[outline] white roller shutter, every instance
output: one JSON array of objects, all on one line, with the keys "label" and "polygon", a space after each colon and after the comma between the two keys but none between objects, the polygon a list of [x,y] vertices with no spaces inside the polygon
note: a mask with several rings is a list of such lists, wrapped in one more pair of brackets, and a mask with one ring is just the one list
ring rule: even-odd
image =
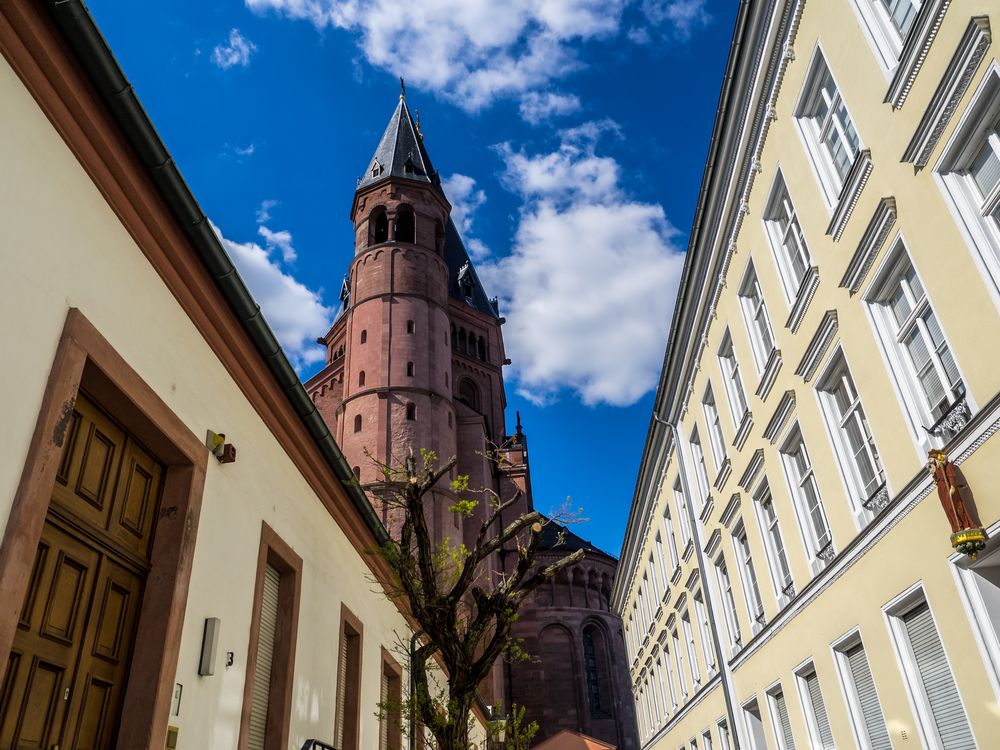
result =
[{"label": "white roller shutter", "polygon": [[339,748],[343,748],[346,700],[349,641],[348,633],[344,632],[341,637],[341,643],[338,668],[336,718],[335,744]]},{"label": "white roller shutter", "polygon": [[965,713],[964,708],[928,606],[925,601],[902,617],[925,695],[944,750],[975,750],[976,746]]},{"label": "white roller shutter", "polygon": [[868,737],[868,746],[874,750],[891,750],[892,746],[887,731],[884,719],[863,644],[859,643],[846,651],[846,656],[862,715],[861,719]]},{"label": "white roller shutter", "polygon": [[780,727],[782,750],[796,750],[786,703],[783,692],[776,692],[772,696]]},{"label": "white roller shutter", "polygon": [[259,618],[259,628],[257,642],[257,656],[253,679],[247,750],[265,750],[265,738],[277,620],[280,582],[280,573],[270,565],[266,565],[264,573],[263,588]]},{"label": "white roller shutter", "polygon": [[386,709],[386,702],[389,698],[389,677],[384,668],[381,675],[380,698],[380,712],[381,716],[380,725],[380,742],[379,746],[380,750],[388,750],[388,733],[389,727],[388,712]]},{"label": "white roller shutter", "polygon": [[818,735],[819,745],[822,750],[835,750],[832,733],[822,696],[817,674],[814,671],[804,677],[815,723]]}]

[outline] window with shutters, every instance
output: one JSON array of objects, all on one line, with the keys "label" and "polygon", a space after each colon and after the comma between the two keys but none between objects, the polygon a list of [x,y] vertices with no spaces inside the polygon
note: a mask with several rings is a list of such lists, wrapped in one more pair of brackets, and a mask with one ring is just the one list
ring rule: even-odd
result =
[{"label": "window with shutters", "polygon": [[240,732],[240,746],[249,750],[282,750],[288,746],[289,724],[302,559],[264,523],[261,537],[249,643]]},{"label": "window with shutters", "polygon": [[933,750],[974,750],[976,745],[957,685],[931,611],[920,587],[905,594],[887,608],[895,644],[899,651],[908,690],[917,709],[918,721],[925,745]]},{"label": "window with shutters", "polygon": [[904,412],[908,415],[912,430],[919,447],[924,450],[940,445],[954,435],[940,426],[947,416],[958,416],[957,411],[965,411],[967,417],[969,407],[964,380],[952,351],[922,282],[909,258],[902,237],[895,241],[891,252],[866,298],[877,335],[903,399]]},{"label": "window with shutters", "polygon": [[379,708],[379,719],[380,735],[379,750],[402,750],[402,671],[398,664],[383,647],[382,652],[382,661]]},{"label": "window with shutters", "polygon": [[884,506],[882,498],[887,501],[889,496],[884,493],[885,477],[880,458],[866,415],[842,350],[838,349],[822,376],[817,381],[817,388],[829,431],[841,469],[851,495],[851,506],[860,525],[870,521],[877,510]]},{"label": "window with shutters", "polygon": [[859,635],[856,631],[834,645],[834,652],[839,673],[843,684],[854,731],[859,745],[874,750],[891,750],[892,746],[864,646]]},{"label": "window with shutters", "polygon": [[811,740],[812,747],[818,750],[835,750],[834,740],[818,676],[813,665],[809,663],[796,671],[799,687],[800,696]]},{"label": "window with shutters", "polygon": [[786,700],[780,684],[767,690],[767,695],[771,718],[771,722],[775,735],[778,750],[796,750]]},{"label": "window with shutters", "polygon": [[359,750],[359,737],[362,641],[363,627],[361,622],[346,606],[342,605],[337,680],[336,710],[334,743],[339,750]]}]

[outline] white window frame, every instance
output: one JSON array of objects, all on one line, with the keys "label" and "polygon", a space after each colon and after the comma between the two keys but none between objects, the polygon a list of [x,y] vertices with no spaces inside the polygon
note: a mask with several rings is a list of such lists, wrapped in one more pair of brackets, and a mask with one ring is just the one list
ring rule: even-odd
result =
[{"label": "white window frame", "polygon": [[675,712],[679,705],[677,697],[674,679],[673,665],[671,663],[671,653],[667,643],[667,635],[665,631],[661,637],[660,644],[667,675],[667,681],[670,697],[672,707],[671,712]]},{"label": "white window frame", "polygon": [[738,430],[749,409],[749,403],[740,373],[739,363],[736,355],[730,330],[727,328],[723,335],[717,355],[723,376],[723,380],[734,428]]},{"label": "white window frame", "polygon": [[714,565],[719,586],[720,594],[722,599],[728,637],[729,637],[731,654],[735,653],[742,645],[742,633],[740,627],[732,580],[725,557],[721,552],[714,561]]},{"label": "white window frame", "polygon": [[[815,391],[839,468],[846,495],[849,499],[856,527],[859,531],[870,523],[876,515],[876,509],[865,508],[865,503],[872,501],[881,491],[891,498],[886,474],[872,425],[868,419],[859,391],[841,344],[838,343],[823,370],[816,379]],[[876,470],[877,483],[874,488],[866,491],[854,448],[850,444],[845,428],[848,423],[853,423],[856,428],[867,434],[868,442],[862,447],[863,459],[872,463]],[[845,375],[849,379],[855,395],[854,403],[849,407],[846,416],[841,414],[833,391]]]},{"label": "white window frame", "polygon": [[655,535],[654,542],[656,557],[660,574],[661,581],[663,586],[663,596],[665,597],[670,585],[670,577],[666,565],[666,560],[663,546],[662,531],[658,530]]},{"label": "white window frame", "polygon": [[[753,695],[741,704],[743,722],[746,729],[747,741],[750,750],[768,750],[763,724],[763,714],[761,710],[760,703],[756,695]],[[758,736],[753,730],[753,726],[749,723],[747,715],[750,711],[751,706],[755,707],[757,716],[760,722],[760,733]]]},{"label": "white window frame", "polygon": [[[785,180],[782,171],[778,169],[772,184],[762,217],[764,228],[770,244],[789,309],[793,306],[799,295],[811,269],[815,266]],[[796,278],[795,265],[792,257],[793,253],[804,265],[800,278]],[[783,231],[780,225],[782,221],[787,221],[787,225]]]},{"label": "white window frame", "polygon": [[[831,720],[826,697],[823,693],[823,686],[821,682],[813,660],[809,659],[795,668],[794,672],[799,699],[803,712],[812,747],[818,750],[824,750],[822,742],[818,723],[808,690],[807,678],[811,674],[815,674],[820,690],[820,697],[832,737],[834,730],[834,726]],[[835,743],[837,737],[833,737]]]},{"label": "white window frame", "polygon": [[[753,493],[754,506],[767,558],[769,571],[779,608],[785,606],[795,594],[794,580],[784,535],[781,530],[780,523],[774,503],[774,498],[767,478],[765,475],[757,485]],[[774,519],[768,518],[764,505],[766,496]],[[783,557],[788,573],[786,581],[778,556]],[[781,544],[780,551],[776,546],[774,536],[776,534]]]},{"label": "white window frame", "polygon": [[656,654],[655,658],[654,673],[654,678],[657,683],[663,712],[662,718],[664,722],[668,721],[673,709],[668,704],[667,690],[665,686],[666,682],[663,667],[663,654],[661,649],[661,653]]},{"label": "white window frame", "polygon": [[691,623],[689,610],[686,610],[680,613],[681,627],[686,643],[690,670],[695,691],[701,686],[701,671],[698,657],[697,656],[697,644],[694,635],[694,630]]},{"label": "white window frame", "polygon": [[[988,539],[986,547],[974,561],[964,554],[954,553],[949,559],[970,625],[973,631],[998,702],[1000,704],[1000,614],[996,610],[997,604],[987,604],[975,579],[978,574],[972,569],[981,566],[986,568],[991,558],[1000,560],[1000,520],[986,529]],[[993,621],[999,622],[996,630],[988,624]]]},{"label": "white window frame", "polygon": [[702,400],[702,407],[709,435],[709,440],[717,475],[721,470],[727,458],[727,453],[718,406],[711,383],[708,383]]},{"label": "white window frame", "polygon": [[966,700],[958,683],[948,650],[932,607],[921,582],[918,581],[883,607],[883,613],[904,682],[910,706],[917,719],[918,728],[925,748],[929,750],[944,750],[938,734],[935,722],[922,683],[903,620],[904,616],[921,604],[926,603],[943,649],[952,678],[956,686],[965,717],[975,742],[975,727],[969,719]]},{"label": "white window frame", "polygon": [[670,634],[672,648],[677,672],[682,704],[687,701],[688,693],[687,684],[684,666],[684,660],[677,631],[675,627]]},{"label": "white window frame", "polygon": [[[802,431],[796,420],[789,429],[779,449],[786,482],[796,514],[801,535],[811,570],[814,575],[819,573],[832,558],[835,549],[832,531],[819,488],[810,451],[806,445]],[[810,481],[816,494],[819,512],[826,530],[827,542],[817,535],[812,513],[808,505],[809,500],[804,488]],[[800,444],[804,452],[808,467],[805,476],[800,475],[791,452],[795,444]]]},{"label": "white window frame", "polygon": [[741,582],[743,587],[746,609],[751,626],[751,630],[755,634],[761,630],[766,622],[766,615],[762,596],[760,592],[759,580],[753,560],[753,554],[750,548],[748,532],[741,518],[734,527],[731,537],[735,557],[738,563]]},{"label": "white window frame", "polygon": [[700,506],[702,509],[710,496],[711,486],[704,450],[701,441],[699,429],[696,426],[692,431],[689,440],[689,444],[696,482],[700,496]]},{"label": "white window frame", "polygon": [[691,532],[689,522],[690,518],[687,504],[688,502],[680,478],[677,478],[673,486],[673,492],[676,509],[678,513],[681,532],[681,536],[685,550],[691,541]]},{"label": "white window frame", "polygon": [[779,680],[768,687],[765,691],[765,696],[768,709],[768,715],[774,737],[776,742],[777,750],[795,750],[794,745],[794,735],[793,738],[793,747],[789,747],[784,741],[783,730],[778,712],[777,703],[777,695],[781,694],[784,700],[785,706],[785,711],[791,727],[791,715],[787,697]]},{"label": "white window frame", "polygon": [[[821,192],[830,211],[837,205],[846,177],[850,172],[850,167],[864,148],[864,143],[843,97],[842,89],[832,71],[821,46],[817,43],[811,58],[802,91],[795,109],[794,117],[798,131],[821,188]],[[847,152],[849,142],[848,127],[854,132],[857,142],[853,155],[849,154],[850,161],[847,169],[842,176],[835,165],[833,155],[825,144],[824,137],[831,129],[836,131]],[[841,104],[847,114],[847,122],[842,122],[835,116],[828,114],[823,123],[817,123],[813,111],[818,97],[825,99],[821,85],[824,70],[828,73],[835,89],[832,97],[826,104],[830,113],[835,112]]]},{"label": "white window frame", "polygon": [[[903,233],[898,233],[890,244],[890,248],[863,294],[870,323],[874,332],[902,411],[906,417],[915,448],[923,463],[930,448],[942,446],[945,441],[928,433],[927,428],[939,421],[931,412],[908,355],[899,341],[898,327],[891,311],[883,302],[887,292],[903,274],[906,266],[912,267],[925,294],[917,309],[923,311],[930,310],[934,315],[964,385],[964,398],[972,415],[979,411],[964,373],[935,308],[924,280],[912,259]],[[904,328],[908,328],[916,323],[904,322]],[[909,318],[914,320],[918,311],[914,311]]]},{"label": "white window frame", "polygon": [[871,741],[869,737],[863,712],[848,659],[847,652],[860,644],[864,649],[884,725],[891,744],[891,730],[886,717],[874,672],[871,668],[871,661],[868,657],[868,650],[864,643],[859,628],[855,628],[835,641],[831,647],[844,701],[848,708],[855,740],[859,747],[871,747]]},{"label": "white window frame", "polygon": [[698,622],[701,639],[703,646],[703,652],[707,670],[710,675],[716,670],[716,664],[714,644],[708,623],[706,606],[704,600],[704,596],[702,592],[698,590],[692,597],[695,603],[695,611]]},{"label": "white window frame", "polygon": [[[882,0],[852,0],[852,4],[877,61],[887,80],[891,79],[893,73],[898,64],[906,38],[900,32],[891,20]],[[915,8],[914,18],[906,35],[913,32],[913,25],[922,5],[927,0],[911,0]]]},{"label": "white window frame", "polygon": [[977,88],[957,125],[933,171],[936,180],[977,265],[995,305],[1000,309],[1000,204],[1000,183],[984,199],[968,170],[973,161],[987,144],[1000,156],[1000,64],[994,59]]},{"label": "white window frame", "polygon": [[662,518],[668,542],[668,548],[671,564],[671,578],[673,573],[679,566],[680,562],[679,551],[676,542],[669,504],[668,501],[665,505]]},{"label": "white window frame", "polygon": [[716,721],[716,727],[720,742],[720,750],[731,750],[730,733],[728,722],[725,717],[722,717]]},{"label": "white window frame", "polygon": [[[770,358],[777,345],[760,282],[752,259],[748,264],[739,288],[739,301],[751,346],[758,376],[763,374]],[[770,340],[770,347],[764,337],[764,330]]]}]

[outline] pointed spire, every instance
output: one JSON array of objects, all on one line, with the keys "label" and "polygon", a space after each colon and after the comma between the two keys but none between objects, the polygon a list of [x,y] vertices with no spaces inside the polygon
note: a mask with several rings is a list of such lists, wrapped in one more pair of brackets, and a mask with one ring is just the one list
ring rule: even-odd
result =
[{"label": "pointed spire", "polygon": [[424,146],[419,126],[419,119],[416,123],[411,115],[405,99],[405,80],[400,79],[401,92],[399,100],[372,158],[366,167],[357,188],[361,190],[385,179],[393,177],[424,182],[439,187],[439,176],[433,168]]}]

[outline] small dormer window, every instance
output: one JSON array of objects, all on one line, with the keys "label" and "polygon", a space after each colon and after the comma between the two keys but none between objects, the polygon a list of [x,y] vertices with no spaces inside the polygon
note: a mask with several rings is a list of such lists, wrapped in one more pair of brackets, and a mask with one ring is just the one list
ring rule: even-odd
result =
[{"label": "small dormer window", "polygon": [[468,298],[472,296],[473,292],[473,278],[471,264],[467,261],[460,269],[457,276],[458,285],[463,295]]},{"label": "small dormer window", "polygon": [[377,159],[373,163],[371,173],[372,178],[376,178],[380,176],[383,170],[382,166]]},{"label": "small dormer window", "polygon": [[405,174],[410,175],[414,174],[415,170],[415,166],[412,158],[412,154],[408,154],[408,156],[403,166]]}]

